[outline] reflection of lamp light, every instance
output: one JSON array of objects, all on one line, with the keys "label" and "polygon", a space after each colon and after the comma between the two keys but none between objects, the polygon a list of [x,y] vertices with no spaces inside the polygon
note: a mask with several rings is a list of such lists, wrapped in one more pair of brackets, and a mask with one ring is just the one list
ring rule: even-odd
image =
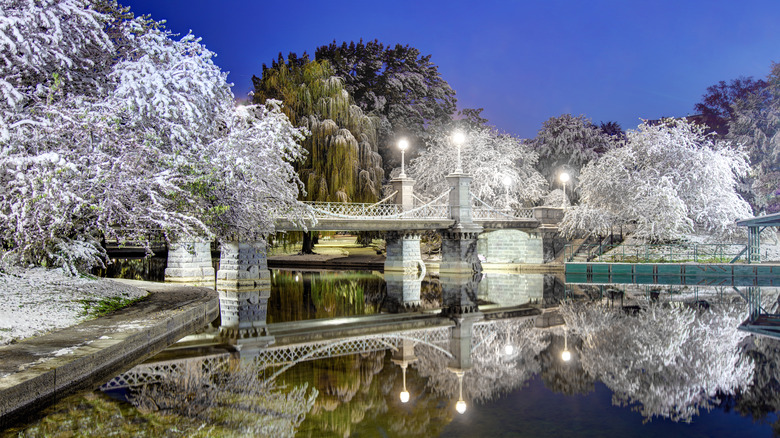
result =
[{"label": "reflection of lamp light", "polygon": [[404,138],[403,138],[398,141],[398,146],[402,153],[401,172],[399,176],[399,178],[406,178],[405,170],[404,165],[404,154],[409,145],[408,141]]},{"label": "reflection of lamp light", "polygon": [[299,281],[299,277],[297,273],[294,278],[294,281],[297,282]]},{"label": "reflection of lamp light", "polygon": [[566,172],[562,172],[559,177],[561,182],[562,182],[563,188],[563,196],[562,207],[565,208],[566,206],[566,184],[570,179],[570,175]]},{"label": "reflection of lamp light", "polygon": [[508,356],[512,355],[514,351],[514,347],[510,344],[507,344],[504,349],[505,354]]},{"label": "reflection of lamp light", "polygon": [[460,132],[455,132],[452,137],[452,141],[457,147],[457,160],[455,173],[459,174],[463,173],[461,165],[461,148],[465,141],[465,135]]},{"label": "reflection of lamp light", "polygon": [[565,342],[564,351],[563,351],[561,356],[563,361],[568,362],[571,358],[571,354],[568,350],[567,341],[567,333],[565,329],[564,331],[564,338]]},{"label": "reflection of lamp light", "polygon": [[466,409],[466,403],[463,399],[462,394],[462,387],[463,371],[458,371],[457,374],[459,382],[459,399],[456,404],[456,411],[461,414],[465,413]]},{"label": "reflection of lamp light", "polygon": [[400,394],[400,399],[402,403],[406,403],[410,400],[410,395],[406,388],[406,371],[407,365],[402,363],[401,368],[402,366],[403,384],[403,389],[401,393]]}]

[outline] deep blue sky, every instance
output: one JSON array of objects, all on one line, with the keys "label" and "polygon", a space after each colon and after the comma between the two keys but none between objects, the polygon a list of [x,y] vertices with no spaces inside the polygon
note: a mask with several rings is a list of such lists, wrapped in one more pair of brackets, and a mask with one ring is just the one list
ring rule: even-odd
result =
[{"label": "deep blue sky", "polygon": [[281,52],[313,53],[316,47],[333,42],[377,39],[386,44],[408,44],[431,56],[441,75],[457,92],[458,108],[485,108],[483,115],[500,129],[527,139],[535,136],[543,121],[563,113],[583,114],[596,122],[615,120],[625,129],[634,128],[642,119],[689,115],[709,85],[741,76],[766,77],[772,61],[780,61],[780,0],[655,0],[651,1],[549,0],[524,1],[396,0],[391,1],[227,0],[119,0],[137,14],[151,14],[154,19],[166,19],[171,30],[185,35],[190,29],[211,50],[217,53],[216,64],[229,73],[235,95],[243,98],[252,88],[250,79]]}]

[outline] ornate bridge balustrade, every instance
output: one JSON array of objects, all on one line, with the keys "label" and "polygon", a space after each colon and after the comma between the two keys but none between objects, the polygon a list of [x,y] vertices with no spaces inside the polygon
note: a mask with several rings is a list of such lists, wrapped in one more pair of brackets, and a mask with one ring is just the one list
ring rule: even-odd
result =
[{"label": "ornate bridge balustrade", "polygon": [[299,343],[281,346],[270,346],[182,359],[165,360],[141,364],[115,377],[102,386],[101,390],[135,387],[193,374],[204,375],[229,370],[234,363],[240,361],[257,369],[275,369],[269,379],[273,379],[296,364],[306,361],[387,350],[397,351],[405,346],[423,344],[452,360],[463,362],[468,361],[472,352],[500,340],[501,345],[511,341],[518,328],[534,325],[535,317],[525,317],[500,320],[481,320],[477,317],[455,326],[443,326],[424,329],[410,330]]}]

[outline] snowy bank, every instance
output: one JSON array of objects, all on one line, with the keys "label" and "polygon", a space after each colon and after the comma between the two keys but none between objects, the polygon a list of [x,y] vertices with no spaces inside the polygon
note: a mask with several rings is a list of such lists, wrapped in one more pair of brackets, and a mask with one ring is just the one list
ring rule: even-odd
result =
[{"label": "snowy bank", "polygon": [[97,301],[108,297],[118,297],[133,299],[146,296],[147,292],[132,286],[107,279],[98,279],[68,276],[60,269],[31,268],[33,269],[4,266],[0,271],[0,345],[5,345],[24,338],[43,334],[50,331],[78,324],[90,317],[85,314],[83,300]]}]

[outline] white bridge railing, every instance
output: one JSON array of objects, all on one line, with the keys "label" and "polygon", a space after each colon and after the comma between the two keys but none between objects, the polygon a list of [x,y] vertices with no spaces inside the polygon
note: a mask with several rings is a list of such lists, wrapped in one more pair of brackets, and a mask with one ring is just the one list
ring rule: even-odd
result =
[{"label": "white bridge railing", "polygon": [[[451,219],[450,206],[443,203],[449,192],[448,190],[427,203],[405,210],[402,205],[384,203],[389,197],[384,200],[374,204],[360,203],[316,202],[305,202],[313,211],[316,219],[368,220],[441,219]],[[472,194],[472,198],[476,201],[472,209],[472,216],[474,220],[506,221],[513,221],[533,218],[533,209],[529,208],[519,209],[497,209],[484,202]],[[424,201],[418,198],[419,204]]]}]

